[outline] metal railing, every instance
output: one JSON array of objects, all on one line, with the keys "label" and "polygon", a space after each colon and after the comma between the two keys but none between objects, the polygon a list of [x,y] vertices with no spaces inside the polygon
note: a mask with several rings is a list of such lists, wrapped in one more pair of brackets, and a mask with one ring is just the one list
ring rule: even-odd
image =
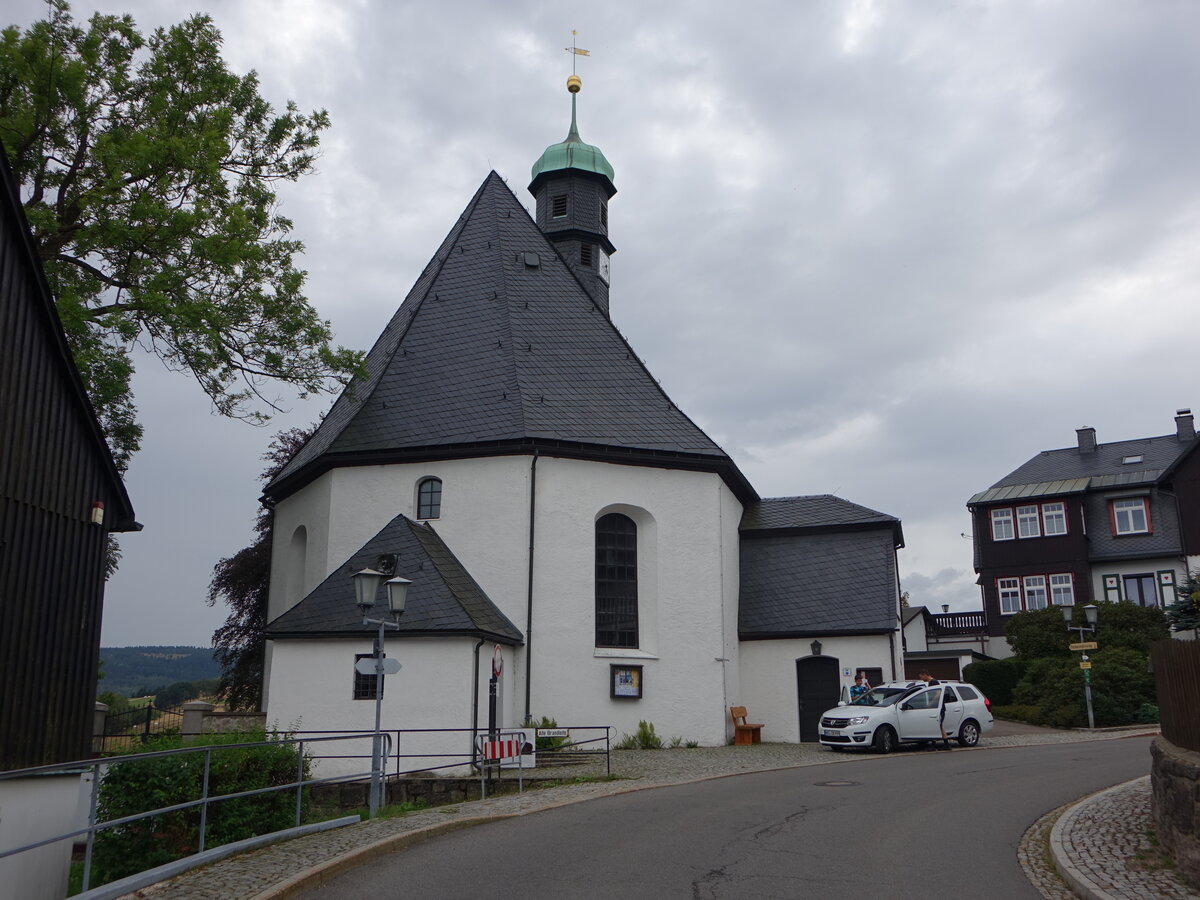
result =
[{"label": "metal railing", "polygon": [[1200,641],[1166,639],[1154,642],[1151,646],[1151,662],[1154,672],[1162,735],[1166,740],[1179,747],[1200,753],[1200,718],[1196,715],[1200,706]]},{"label": "metal railing", "polygon": [[[82,774],[90,770],[92,778],[87,826],[13,848],[0,850],[1,859],[73,838],[86,837],[81,890],[86,891],[90,888],[95,836],[103,830],[122,827],[146,819],[195,808],[200,810],[196,853],[205,851],[210,804],[288,790],[295,790],[295,825],[301,824],[303,789],[317,784],[360,779],[371,776],[369,772],[325,778],[304,778],[305,750],[326,740],[342,740],[371,737],[372,733],[349,735],[344,733],[335,738],[304,738],[286,737],[264,742],[223,743],[102,758],[0,772],[0,782],[21,778],[58,774]],[[182,757],[197,754],[204,754],[200,796],[195,799],[104,821],[97,821],[101,781],[106,770],[121,764],[166,757]],[[295,744],[297,761],[296,778],[291,782],[245,791],[214,795],[209,793],[212,753],[231,750]]]},{"label": "metal railing", "polygon": [[[374,731],[292,731],[267,741],[210,744],[78,761],[0,772],[0,781],[56,774],[82,775],[90,770],[92,778],[87,826],[9,849],[0,849],[0,859],[70,839],[85,837],[82,891],[87,891],[90,886],[95,838],[99,832],[128,825],[149,818],[199,808],[196,854],[205,852],[210,804],[290,790],[295,790],[295,826],[301,825],[304,789],[321,784],[363,781],[370,778],[370,745]],[[109,820],[98,821],[100,786],[106,770],[124,763],[167,757],[181,757],[204,754],[200,794],[196,799]],[[460,728],[454,729],[392,729],[381,732],[384,740],[385,777],[394,777],[462,767],[486,777],[500,778],[503,768],[530,767],[519,760],[498,763],[480,758],[479,739],[487,740],[490,733],[485,729]],[[294,779],[282,784],[225,794],[209,794],[213,752],[290,745],[296,748],[297,767]],[[554,748],[534,751],[544,757],[566,756],[574,763],[604,758],[605,775],[611,775],[611,726],[565,726],[570,735]],[[325,777],[305,777],[305,763],[325,760],[363,760],[367,768]],[[421,738],[461,734],[467,747],[461,752],[436,752],[420,750]],[[363,753],[318,752],[322,749],[337,750],[336,742],[357,741],[367,744]],[[504,729],[504,737],[523,734],[536,746],[536,728]],[[434,764],[404,769],[405,760],[447,760]]]}]

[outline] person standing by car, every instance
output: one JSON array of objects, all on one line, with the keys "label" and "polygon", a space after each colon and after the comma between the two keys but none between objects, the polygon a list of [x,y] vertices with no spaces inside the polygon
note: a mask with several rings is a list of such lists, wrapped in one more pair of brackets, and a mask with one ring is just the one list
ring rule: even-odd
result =
[{"label": "person standing by car", "polygon": [[850,689],[850,702],[853,703],[858,700],[869,691],[869,685],[866,684],[863,676],[861,673],[855,676],[855,683]]},{"label": "person standing by car", "polygon": [[918,673],[918,679],[925,682],[926,686],[932,686],[939,685],[940,681],[931,677],[927,670],[923,670]]}]

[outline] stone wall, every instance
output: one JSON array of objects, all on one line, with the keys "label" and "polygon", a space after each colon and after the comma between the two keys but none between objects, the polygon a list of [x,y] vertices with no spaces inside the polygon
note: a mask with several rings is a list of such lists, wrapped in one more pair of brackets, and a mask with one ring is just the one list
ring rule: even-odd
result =
[{"label": "stone wall", "polygon": [[1166,851],[1172,855],[1183,878],[1194,887],[1200,888],[1200,753],[1183,749],[1158,736],[1151,745],[1152,818],[1159,841]]}]

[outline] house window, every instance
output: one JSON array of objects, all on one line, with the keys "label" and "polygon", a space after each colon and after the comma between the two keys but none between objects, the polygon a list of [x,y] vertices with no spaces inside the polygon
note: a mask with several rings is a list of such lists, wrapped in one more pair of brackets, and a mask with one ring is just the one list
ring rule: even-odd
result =
[{"label": "house window", "polygon": [[1150,532],[1149,514],[1145,498],[1130,498],[1111,501],[1111,513],[1114,535],[1120,535],[1141,534]]},{"label": "house window", "polygon": [[1019,536],[1023,538],[1041,537],[1039,510],[1037,505],[1020,506],[1016,508]]},{"label": "house window", "polygon": [[1143,455],[1140,454],[1136,455],[1130,455],[1122,457],[1122,465],[1134,464],[1143,462]]},{"label": "house window", "polygon": [[1010,540],[1014,537],[1012,513],[1012,509],[996,509],[991,511],[992,536],[994,541]]},{"label": "house window", "polygon": [[[357,669],[357,662],[366,659],[374,659],[373,654],[355,654],[356,667],[354,672],[353,695],[353,700],[376,700],[376,688],[381,681],[376,674],[362,674]],[[382,688],[380,688],[380,696],[382,696]]]},{"label": "house window", "polygon": [[1051,602],[1057,606],[1069,606],[1074,605],[1073,586],[1073,575],[1068,574],[1056,574],[1050,576],[1051,596]]},{"label": "house window", "polygon": [[1067,525],[1065,511],[1065,504],[1061,502],[1043,504],[1041,508],[1042,514],[1042,529],[1045,536],[1061,535],[1067,533]]},{"label": "house window", "polygon": [[580,260],[582,266],[590,268],[593,264],[593,245],[586,243],[580,244]]},{"label": "house window", "polygon": [[1124,588],[1124,596],[1125,600],[1140,606],[1152,607],[1158,605],[1156,584],[1154,575],[1150,574],[1138,574],[1123,576]]},{"label": "house window", "polygon": [[442,487],[442,481],[437,478],[426,478],[419,483],[418,490],[417,519],[432,519],[440,517],[440,511]]},{"label": "house window", "polygon": [[1025,609],[1030,610],[1039,610],[1047,607],[1046,580],[1045,576],[1024,576]]},{"label": "house window", "polygon": [[565,217],[567,213],[568,198],[567,195],[558,195],[551,198],[552,210],[551,214],[553,218],[558,218]]},{"label": "house window", "polygon": [[1021,599],[1020,582],[1018,578],[1002,578],[997,581],[1000,603],[1001,614],[1006,615],[1021,612]]},{"label": "house window", "polygon": [[596,647],[634,648],[638,646],[637,525],[628,517],[615,512],[598,518],[595,529]]}]

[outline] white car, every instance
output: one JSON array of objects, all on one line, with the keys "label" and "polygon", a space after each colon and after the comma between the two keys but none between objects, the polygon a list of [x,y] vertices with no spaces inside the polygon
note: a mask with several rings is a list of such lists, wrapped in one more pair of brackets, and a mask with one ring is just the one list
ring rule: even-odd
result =
[{"label": "white car", "polygon": [[888,753],[901,743],[942,741],[943,735],[956,739],[962,747],[974,747],[982,734],[991,730],[993,725],[990,703],[975,686],[956,681],[941,681],[932,686],[920,681],[887,683],[874,688],[851,703],[842,702],[821,716],[819,734],[820,743],[833,748],[871,747],[879,753]]}]

